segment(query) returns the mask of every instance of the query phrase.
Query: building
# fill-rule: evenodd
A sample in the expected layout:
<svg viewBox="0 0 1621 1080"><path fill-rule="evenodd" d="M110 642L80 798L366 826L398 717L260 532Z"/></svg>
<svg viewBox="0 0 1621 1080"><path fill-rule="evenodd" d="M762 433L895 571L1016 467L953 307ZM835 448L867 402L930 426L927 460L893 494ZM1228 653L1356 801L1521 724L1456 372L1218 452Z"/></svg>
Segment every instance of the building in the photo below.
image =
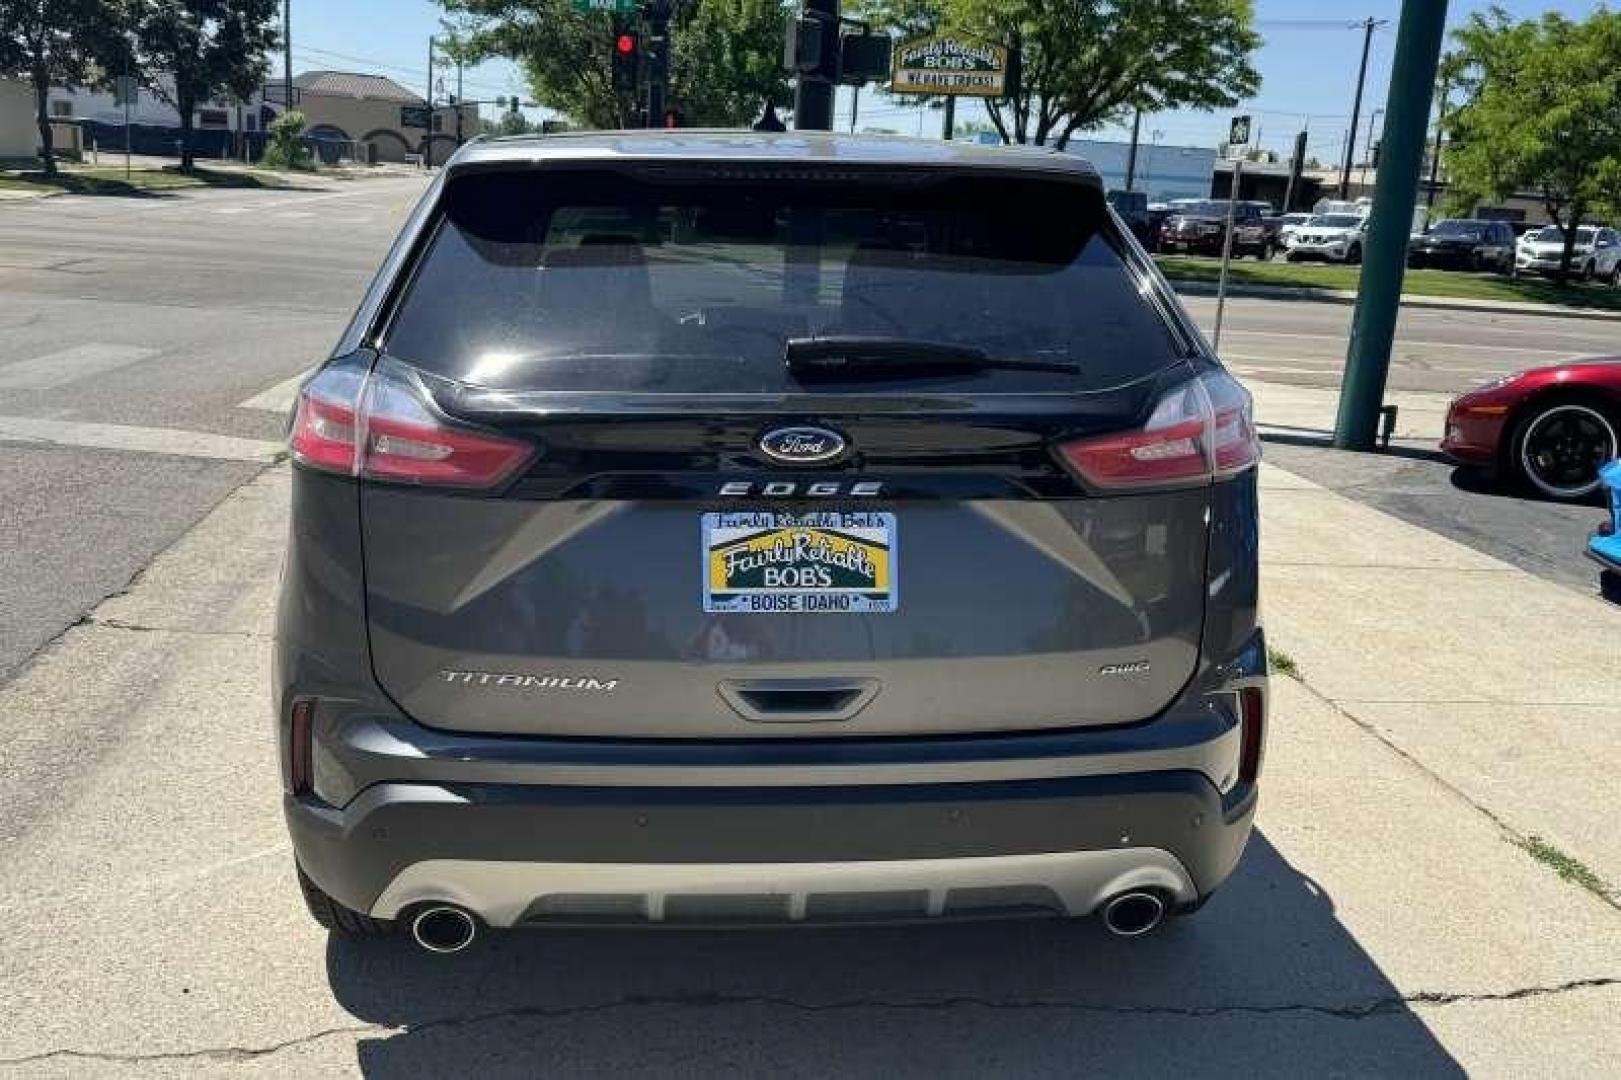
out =
<svg viewBox="0 0 1621 1080"><path fill-rule="evenodd" d="M1141 143L1138 150L1133 189L1146 193L1151 204L1181 198L1206 198L1210 196L1217 155L1212 148ZM1066 147L1067 151L1087 159L1099 172L1107 189L1125 189L1130 143L1093 140L1071 140Z"/></svg>
<svg viewBox="0 0 1621 1080"><path fill-rule="evenodd" d="M35 121L34 99L28 84L18 81L0 78L0 161L20 160L36 157L38 150L38 133Z"/></svg>
<svg viewBox="0 0 1621 1080"><path fill-rule="evenodd" d="M108 151L122 151L127 143L135 153L159 156L178 156L180 112L162 95L146 87L139 88L128 106L110 91L83 87L53 86L48 97L48 108L59 132L67 127L79 133L85 150L94 147ZM203 158L235 156L243 151L239 132L256 133L263 123L262 108L256 99L243 102L209 101L196 106L193 113L193 152Z"/></svg>
<svg viewBox="0 0 1621 1080"><path fill-rule="evenodd" d="M334 71L308 71L293 77L293 106L306 117L306 133L314 142L325 161L347 156L382 162L403 162L407 155L424 154L430 163L441 164L456 148L456 107L442 106L429 111L424 99L393 80L382 76ZM461 105L463 137L470 138L477 130L477 105ZM285 94L282 82L266 83L264 100L279 113Z"/></svg>

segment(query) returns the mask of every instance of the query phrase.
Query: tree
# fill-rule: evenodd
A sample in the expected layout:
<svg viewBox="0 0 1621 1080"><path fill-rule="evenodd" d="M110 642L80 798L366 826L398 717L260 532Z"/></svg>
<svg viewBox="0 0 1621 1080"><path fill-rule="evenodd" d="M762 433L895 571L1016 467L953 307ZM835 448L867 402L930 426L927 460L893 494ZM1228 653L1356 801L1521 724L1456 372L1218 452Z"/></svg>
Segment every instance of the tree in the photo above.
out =
<svg viewBox="0 0 1621 1080"><path fill-rule="evenodd" d="M568 0L439 0L454 22L456 56L469 63L497 56L512 58L524 67L534 100L565 115L578 126L589 128L634 127L644 103L642 92L615 88L612 75L610 19L602 12L576 12ZM739 126L757 116L767 98L781 103L788 98L786 74L780 69L786 9L778 0L693 0L679 6L671 27L669 106L680 111L688 125Z"/></svg>
<svg viewBox="0 0 1621 1080"><path fill-rule="evenodd" d="M986 101L991 120L1005 142L1066 145L1074 133L1122 121L1135 110L1208 109L1233 105L1258 91L1261 78L1250 61L1261 40L1254 30L1251 0L936 0L877 0L869 9L879 20L907 35L947 27L1005 47L1020 59L1021 75L1008 97Z"/></svg>
<svg viewBox="0 0 1621 1080"><path fill-rule="evenodd" d="M1610 187L1621 174L1621 15L1601 9L1579 24L1555 13L1518 23L1499 9L1473 16L1454 36L1457 42L1456 81L1465 98L1445 120L1448 143L1444 155L1450 186L1449 209L1471 210L1482 199L1499 200L1526 189L1538 192L1551 219L1563 232L1565 241L1559 278L1570 275L1578 226L1597 208L1621 204L1621 185Z"/></svg>
<svg viewBox="0 0 1621 1080"><path fill-rule="evenodd" d="M0 0L0 76L13 76L29 82L33 93L43 172L56 175L53 134L48 109L48 92L53 85L98 85L105 80L105 71L118 70L125 54L120 13L110 0Z"/></svg>
<svg viewBox="0 0 1621 1080"><path fill-rule="evenodd" d="M181 170L189 172L195 167L192 140L196 107L226 93L243 101L261 87L269 66L264 53L280 44L275 27L281 0L136 0L135 42L145 86L178 110L181 127Z"/></svg>

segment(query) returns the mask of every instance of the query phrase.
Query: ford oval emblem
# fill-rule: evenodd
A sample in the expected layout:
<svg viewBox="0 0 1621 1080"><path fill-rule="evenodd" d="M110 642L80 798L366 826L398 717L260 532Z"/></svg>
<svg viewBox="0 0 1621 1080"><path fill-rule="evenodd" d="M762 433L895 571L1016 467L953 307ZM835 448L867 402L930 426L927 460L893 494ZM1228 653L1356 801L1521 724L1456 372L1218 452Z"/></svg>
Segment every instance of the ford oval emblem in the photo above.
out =
<svg viewBox="0 0 1621 1080"><path fill-rule="evenodd" d="M759 438L759 447L765 455L775 461L788 464L803 465L825 463L840 458L845 452L847 444L843 436L825 428L805 426L771 429Z"/></svg>

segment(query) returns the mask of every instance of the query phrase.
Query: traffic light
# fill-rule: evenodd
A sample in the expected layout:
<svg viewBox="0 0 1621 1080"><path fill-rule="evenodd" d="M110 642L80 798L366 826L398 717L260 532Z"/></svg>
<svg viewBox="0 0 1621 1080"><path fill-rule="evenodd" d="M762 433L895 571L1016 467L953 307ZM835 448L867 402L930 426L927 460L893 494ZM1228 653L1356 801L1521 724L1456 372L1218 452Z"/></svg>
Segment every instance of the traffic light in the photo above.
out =
<svg viewBox="0 0 1621 1080"><path fill-rule="evenodd" d="M638 37L627 23L617 18L612 23L611 53L612 83L615 93L634 93L636 89L639 64L640 43Z"/></svg>

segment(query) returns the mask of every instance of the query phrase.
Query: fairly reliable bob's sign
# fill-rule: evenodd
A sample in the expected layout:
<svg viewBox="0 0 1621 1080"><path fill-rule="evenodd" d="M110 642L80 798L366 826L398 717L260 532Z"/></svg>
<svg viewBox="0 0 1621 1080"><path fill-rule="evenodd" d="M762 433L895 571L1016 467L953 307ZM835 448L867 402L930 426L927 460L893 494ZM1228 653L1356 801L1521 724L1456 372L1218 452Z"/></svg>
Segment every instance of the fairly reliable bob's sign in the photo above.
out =
<svg viewBox="0 0 1621 1080"><path fill-rule="evenodd" d="M1001 97L1006 95L1009 57L1007 48L960 35L949 33L903 41L893 52L891 92L921 94Z"/></svg>

